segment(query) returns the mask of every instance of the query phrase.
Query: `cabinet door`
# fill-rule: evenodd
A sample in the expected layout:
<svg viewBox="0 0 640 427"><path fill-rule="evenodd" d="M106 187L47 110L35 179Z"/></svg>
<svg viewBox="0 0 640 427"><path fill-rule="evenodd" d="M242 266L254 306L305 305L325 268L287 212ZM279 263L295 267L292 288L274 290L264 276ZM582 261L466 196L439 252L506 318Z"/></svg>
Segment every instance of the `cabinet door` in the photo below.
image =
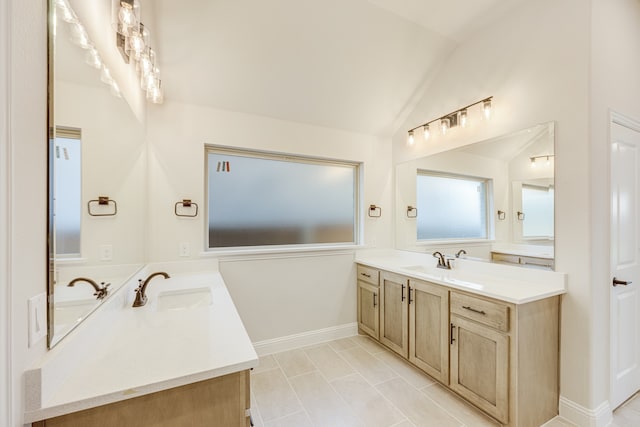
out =
<svg viewBox="0 0 640 427"><path fill-rule="evenodd" d="M408 278L391 273L383 272L381 278L381 297L380 342L407 359L408 356Z"/></svg>
<svg viewBox="0 0 640 427"><path fill-rule="evenodd" d="M364 332L370 335L375 339L379 339L379 302L378 287L369 284L362 281L358 280L358 324L360 329Z"/></svg>
<svg viewBox="0 0 640 427"><path fill-rule="evenodd" d="M508 403L509 339L507 335L490 328L451 314L451 376L450 387L471 402L504 423L508 423Z"/></svg>
<svg viewBox="0 0 640 427"><path fill-rule="evenodd" d="M409 360L424 371L448 386L449 374L449 326L448 317L449 293L446 288L420 281L409 280Z"/></svg>

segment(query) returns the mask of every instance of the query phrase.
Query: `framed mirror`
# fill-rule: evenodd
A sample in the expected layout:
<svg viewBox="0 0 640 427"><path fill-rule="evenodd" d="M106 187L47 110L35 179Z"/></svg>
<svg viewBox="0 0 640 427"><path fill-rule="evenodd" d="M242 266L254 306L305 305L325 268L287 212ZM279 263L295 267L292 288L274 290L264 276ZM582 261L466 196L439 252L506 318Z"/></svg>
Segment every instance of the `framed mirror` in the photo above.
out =
<svg viewBox="0 0 640 427"><path fill-rule="evenodd" d="M48 343L51 348L74 328L140 268L144 260L144 232L146 163L145 128L115 86L98 49L90 40L91 33L82 26L82 15L73 11L74 2L55 0L49 4L49 221ZM78 8L86 10L91 6L78 4Z"/></svg>
<svg viewBox="0 0 640 427"><path fill-rule="evenodd" d="M539 268L554 269L554 122L549 122L506 135L406 162L396 165L396 248L421 252L439 251L453 255L463 248L468 258Z"/></svg>

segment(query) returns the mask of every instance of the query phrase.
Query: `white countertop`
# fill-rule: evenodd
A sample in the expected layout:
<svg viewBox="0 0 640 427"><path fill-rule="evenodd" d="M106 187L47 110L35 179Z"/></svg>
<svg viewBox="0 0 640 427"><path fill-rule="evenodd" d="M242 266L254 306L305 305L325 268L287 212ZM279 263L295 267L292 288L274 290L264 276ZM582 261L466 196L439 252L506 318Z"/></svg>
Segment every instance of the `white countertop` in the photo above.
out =
<svg viewBox="0 0 640 427"><path fill-rule="evenodd" d="M452 270L436 268L437 260L430 254L419 253L388 249L390 250L363 250L356 253L355 262L372 267L423 280L472 293L489 297L516 304L522 304L566 293L566 274L552 271L547 271L462 259L451 260Z"/></svg>
<svg viewBox="0 0 640 427"><path fill-rule="evenodd" d="M534 257L553 260L554 258L554 247L551 245L547 246L537 245L515 244L504 245L498 244L493 244L491 250L492 252L511 255Z"/></svg>
<svg viewBox="0 0 640 427"><path fill-rule="evenodd" d="M36 421L228 374L257 366L258 360L256 353L219 272L173 274L169 266L165 271L172 275L171 279L153 278L147 289L148 303L143 307L131 308L132 297L131 288L135 282L126 286L120 301L116 300L111 305L119 305L94 319L90 317L80 329L93 328L94 335L104 335L92 342L66 342L67 338L47 354L42 362L26 373L28 396L24 423ZM158 294L164 291L209 287L211 291L212 303L201 307L164 311L157 311ZM57 371L70 364L74 364L64 376ZM142 273L141 278L149 274L149 270ZM39 394L33 397L35 387Z"/></svg>

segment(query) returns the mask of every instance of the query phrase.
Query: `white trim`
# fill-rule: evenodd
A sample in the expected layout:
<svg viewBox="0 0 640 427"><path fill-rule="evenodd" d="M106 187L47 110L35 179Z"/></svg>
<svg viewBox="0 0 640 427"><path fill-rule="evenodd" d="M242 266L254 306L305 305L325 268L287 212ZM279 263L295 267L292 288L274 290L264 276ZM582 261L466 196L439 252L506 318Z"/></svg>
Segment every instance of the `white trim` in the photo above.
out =
<svg viewBox="0 0 640 427"><path fill-rule="evenodd" d="M610 113L610 122L617 124L635 131L640 133L640 122L630 117L624 115L615 111L611 110Z"/></svg>
<svg viewBox="0 0 640 427"><path fill-rule="evenodd" d="M257 342L253 343L256 351L259 356L263 356L271 354L317 344L337 339L351 337L357 335L357 322L296 334Z"/></svg>
<svg viewBox="0 0 640 427"><path fill-rule="evenodd" d="M560 395L559 404L559 415L566 420L580 427L606 427L612 420L612 411L609 404L609 401L602 402L599 406L594 409L588 409Z"/></svg>
<svg viewBox="0 0 640 427"><path fill-rule="evenodd" d="M10 151L10 104L11 100L10 85L10 33L11 27L9 18L10 10L10 2L0 2L0 101L0 154L0 378L4 378L0 383L0 425L11 426L12 422L13 405L12 394L13 377L11 359L12 348L11 343L11 314L10 263L10 243L11 235L9 202L10 198L10 176L11 170Z"/></svg>

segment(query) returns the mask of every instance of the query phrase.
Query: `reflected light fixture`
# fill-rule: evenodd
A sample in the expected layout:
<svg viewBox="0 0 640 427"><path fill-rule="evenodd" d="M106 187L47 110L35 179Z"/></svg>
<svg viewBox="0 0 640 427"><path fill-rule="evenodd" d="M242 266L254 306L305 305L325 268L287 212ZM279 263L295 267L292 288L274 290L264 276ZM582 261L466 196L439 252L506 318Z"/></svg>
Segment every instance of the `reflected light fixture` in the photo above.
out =
<svg viewBox="0 0 640 427"><path fill-rule="evenodd" d="M163 103L163 91L156 61L156 52L149 46L150 35L147 27L140 21L140 7L139 0L112 0L112 26L116 33L116 44L125 62L129 63L134 62L135 68L139 76L141 89L146 92L146 99L153 103Z"/></svg>
<svg viewBox="0 0 640 427"><path fill-rule="evenodd" d="M551 158L555 157L555 155L553 154L549 154L547 155L543 155L530 157L531 167L535 169L537 162L538 164L538 159L545 159L545 164L546 166L550 166L551 162Z"/></svg>
<svg viewBox="0 0 640 427"><path fill-rule="evenodd" d="M476 105L482 104L482 110L485 118L489 119L491 115L492 103L493 95L463 107L459 109L435 119L426 122L408 130L408 145L414 145L414 131L415 131L422 127L424 132L424 139L428 140L430 136L430 125L438 121L443 135L447 133L450 129L459 125L462 127L466 127L468 123L468 109Z"/></svg>

